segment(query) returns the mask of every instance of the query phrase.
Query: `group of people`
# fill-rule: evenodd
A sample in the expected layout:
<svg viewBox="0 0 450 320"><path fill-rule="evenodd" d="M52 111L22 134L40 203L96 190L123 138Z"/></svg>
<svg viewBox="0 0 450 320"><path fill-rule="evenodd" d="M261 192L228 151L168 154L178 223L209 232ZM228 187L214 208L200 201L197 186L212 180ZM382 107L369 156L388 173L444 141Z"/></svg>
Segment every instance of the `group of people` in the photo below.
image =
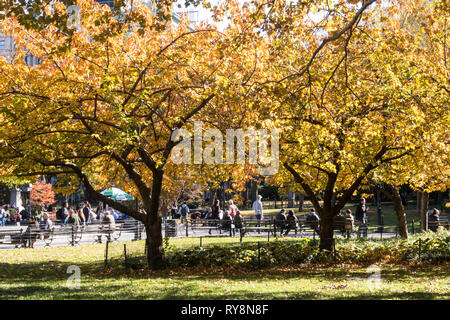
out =
<svg viewBox="0 0 450 320"><path fill-rule="evenodd" d="M228 216L232 218L236 216L241 216L240 212L237 206L235 205L233 200L229 200L227 207L225 211L221 209L220 204L220 200L216 199L211 207L208 207L205 213L201 214L198 210L194 210L190 215L191 210L184 201L178 209L176 202L171 206L170 212L170 216L174 219L181 219L183 220L189 217L192 219L209 219L220 220L227 219ZM253 209L257 220L261 220L263 217L263 206L261 200L262 198L259 194L253 204ZM168 214L167 201L163 200L160 210L163 221L166 219Z"/></svg>
<svg viewBox="0 0 450 320"><path fill-rule="evenodd" d="M21 206L19 207L12 205L13 206L4 205L0 207L0 226L3 226L7 224L14 224L23 220L29 219L31 215L30 214L25 208Z"/></svg>
<svg viewBox="0 0 450 320"><path fill-rule="evenodd" d="M229 200L225 211L221 209L219 200L215 200L214 204L206 210L203 215L198 211L191 212L190 219L207 219L220 220L222 226L229 227L233 224L236 228L232 228L233 235L235 235L235 230L241 230L244 218L238 208L234 203L233 200ZM366 205L366 198L361 198L359 203L356 208L355 216L353 216L351 209L346 209L345 213L340 212L338 216L345 219L345 228L348 238L355 228L355 223L358 223L358 231L367 234L367 213L369 209ZM276 225L279 229L282 237L287 236L291 230L297 230L298 223L298 219L295 215L293 210L286 211L286 209L282 209L275 217ZM185 202L178 209L175 203L170 210L172 218L177 219L181 218L183 222L189 216L190 210ZM306 222L318 235L320 232L320 218L313 208L306 216ZM258 195L256 201L254 201L252 207L256 220L260 221L264 218L262 199L261 195ZM167 210L160 210L163 214L163 219L166 219ZM167 208L165 204L162 205Z"/></svg>
<svg viewBox="0 0 450 320"><path fill-rule="evenodd" d="M354 217L351 209L346 209L344 214L341 210L335 219L341 219L345 221L344 226L346 234L349 239L351 235L355 228L355 221L358 225L358 232L364 236L368 235L367 234L367 225L368 221L367 217L367 213L370 209L366 205L366 198L361 198L359 203L356 208L355 215ZM319 216L312 208L308 214L307 213L306 220L307 224L318 234L320 233L320 224L321 220Z"/></svg>
<svg viewBox="0 0 450 320"><path fill-rule="evenodd" d="M286 209L282 209L276 216L276 225L280 230L280 234L282 237L286 237L290 231L292 229L297 230L297 228L298 218L294 215L294 211L293 210L289 210L286 216Z"/></svg>
<svg viewBox="0 0 450 320"><path fill-rule="evenodd" d="M66 225L85 226L90 224L105 223L113 223L121 217L117 211L110 209L103 211L98 208L96 213L92 208L88 201L84 201L83 205L78 209L76 209L69 207L68 203L64 203L61 209L56 212L56 218L61 221L62 225Z"/></svg>
<svg viewBox="0 0 450 320"><path fill-rule="evenodd" d="M172 219L181 219L182 223L186 221L188 217L192 220L198 219L209 220L218 220L222 229L231 230L234 237L236 230L241 230L244 218L233 200L229 200L225 210L222 210L220 200L216 199L211 207L208 207L205 212L201 213L199 210L191 210L184 201L179 208L175 202L170 209L170 215ZM253 204L256 219L260 221L263 217L263 208L261 200L263 198L258 194L257 199ZM163 201L160 210L163 221L165 221L169 212L166 201ZM208 232L211 233L211 228Z"/></svg>
<svg viewBox="0 0 450 320"><path fill-rule="evenodd" d="M66 201L63 205L56 213L56 219L60 220L63 225L71 224L77 226L90 224L97 218L97 214L92 210L91 206L88 201L85 201L80 209L76 209L69 207L69 205Z"/></svg>
<svg viewBox="0 0 450 320"><path fill-rule="evenodd" d="M60 220L63 226L70 225L77 228L93 223L100 223L104 226L108 226L105 230L109 233L114 231L115 227L115 221L118 217L117 213L111 210L107 210L103 213L99 215L99 219L97 219L97 214L92 209L89 202L85 201L82 207L78 210L69 207L68 203L64 203L61 209L57 211L56 218ZM36 215L33 215L28 218L28 226L24 234L26 236L16 236L17 239L15 239L17 244L21 243L25 245L29 242L29 247L33 247L35 242L40 238L44 239L49 237L50 233L54 226L54 222L51 218L48 212L43 211ZM2 218L5 216L4 206L0 212ZM101 233L99 236L99 240L101 243Z"/></svg>

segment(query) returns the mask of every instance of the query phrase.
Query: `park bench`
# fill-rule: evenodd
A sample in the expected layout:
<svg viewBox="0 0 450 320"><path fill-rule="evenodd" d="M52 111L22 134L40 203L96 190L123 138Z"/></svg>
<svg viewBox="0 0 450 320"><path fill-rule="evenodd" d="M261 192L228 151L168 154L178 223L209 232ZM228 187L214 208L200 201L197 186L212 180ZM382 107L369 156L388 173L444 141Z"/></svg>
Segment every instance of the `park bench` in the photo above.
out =
<svg viewBox="0 0 450 320"><path fill-rule="evenodd" d="M333 226L333 231L337 231L337 232L341 233L342 236L345 236L346 232L346 228L345 227L346 223L346 219L345 216L336 216L334 217Z"/></svg>
<svg viewBox="0 0 450 320"><path fill-rule="evenodd" d="M82 237L82 233L81 226L64 225L57 228L55 227L53 230L52 236L52 240L56 237L67 237L68 239L68 244L73 246L78 244L81 241Z"/></svg>
<svg viewBox="0 0 450 320"><path fill-rule="evenodd" d="M244 235L250 232L257 232L258 234L263 233L268 233L268 237L271 234L275 235L274 220L270 218L264 218L260 220L258 220L255 218L250 218L246 217L242 224L241 233L241 235Z"/></svg>
<svg viewBox="0 0 450 320"><path fill-rule="evenodd" d="M141 240L142 238L142 233L145 232L145 226L139 221L132 218L131 218L123 220L123 223L120 223L120 224L116 222L116 226L119 226L119 229L114 233L115 237L120 236L123 232L123 234L128 233L133 233L135 237L131 240L134 241Z"/></svg>
<svg viewBox="0 0 450 320"><path fill-rule="evenodd" d="M450 216L440 216L439 219L439 221L428 221L428 228L431 230L436 230L437 228L442 226L443 227L448 230L450 230Z"/></svg>
<svg viewBox="0 0 450 320"><path fill-rule="evenodd" d="M297 217L297 225L296 234L297 236L297 232L300 232L301 235L304 231L309 231L313 232L314 237L317 233L316 229L314 227L313 229L314 222L307 221L307 215L301 215ZM320 227L320 222L319 225Z"/></svg>
<svg viewBox="0 0 450 320"><path fill-rule="evenodd" d="M297 217L297 226L295 229L291 226L291 230L295 230L296 236L299 231L301 233L305 231L310 231L317 235L317 231L312 227L313 223L306 220L307 215L301 215ZM340 232L344 237L346 234L346 230L345 226L346 222L346 218L343 216L335 216L333 223L333 231ZM354 223L355 227L354 230L359 230L359 232L363 234L367 234L368 225L363 226L359 229L358 221ZM320 228L320 222L319 224L319 230Z"/></svg>
<svg viewBox="0 0 450 320"><path fill-rule="evenodd" d="M98 223L99 224L93 224L87 225L81 228L82 233L86 234L93 234L95 243L102 243L102 237L105 236L107 241L111 242L112 241L116 241L121 237L123 223L117 223L114 225Z"/></svg>
<svg viewBox="0 0 450 320"><path fill-rule="evenodd" d="M195 231L208 230L209 235L213 236L211 232L212 231L216 231L217 235L222 234L222 231L226 231L227 227L227 224L222 221L218 219L187 219L187 225L194 235L197 232Z"/></svg>
<svg viewBox="0 0 450 320"><path fill-rule="evenodd" d="M0 243L4 244L8 244L15 245L16 248L20 246L23 242L22 238L23 234L23 228L19 226L3 226L1 227L0 228Z"/></svg>
<svg viewBox="0 0 450 320"><path fill-rule="evenodd" d="M43 240L45 244L45 247L50 247L50 246L54 239L54 234L55 226L52 226L51 228L47 230L41 229L40 234L40 240Z"/></svg>

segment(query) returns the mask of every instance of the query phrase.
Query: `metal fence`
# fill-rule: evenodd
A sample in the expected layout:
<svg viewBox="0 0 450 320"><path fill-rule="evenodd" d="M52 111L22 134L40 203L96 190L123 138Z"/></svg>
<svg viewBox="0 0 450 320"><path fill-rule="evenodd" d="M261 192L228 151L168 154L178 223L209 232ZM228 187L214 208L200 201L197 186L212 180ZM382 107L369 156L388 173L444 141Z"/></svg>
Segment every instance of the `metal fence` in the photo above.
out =
<svg viewBox="0 0 450 320"><path fill-rule="evenodd" d="M146 238L144 225L138 221L133 219L117 220L114 225L97 223L78 226L56 223L51 229L46 230L41 226L31 224L23 226L17 225L0 227L0 249L40 247L72 246L116 241L120 242L142 240ZM296 222L280 222L271 217L267 217L261 220L251 217L246 217L243 221L203 219L182 219L176 220L168 219L162 222L163 236L168 238L179 237L199 237L200 239L220 237L239 237L240 241L245 237L258 237L270 239L280 237L309 237L314 239L319 238L319 226L315 223L308 222L304 219L300 219ZM348 233L344 223L337 221L334 225L334 237L343 237L380 239L398 237L398 228L387 228L382 225L357 225L353 231ZM412 220L408 225L412 234L419 231ZM444 227L448 229L449 225L444 223Z"/></svg>
<svg viewBox="0 0 450 320"><path fill-rule="evenodd" d="M140 240L145 238L145 229L142 223L135 220L129 219L110 224L95 223L87 225L73 225L58 223L46 230L42 225L29 224L24 226L20 225L0 227L0 248L4 249L61 246L74 246L82 244L87 244L102 243L108 241L127 241Z"/></svg>

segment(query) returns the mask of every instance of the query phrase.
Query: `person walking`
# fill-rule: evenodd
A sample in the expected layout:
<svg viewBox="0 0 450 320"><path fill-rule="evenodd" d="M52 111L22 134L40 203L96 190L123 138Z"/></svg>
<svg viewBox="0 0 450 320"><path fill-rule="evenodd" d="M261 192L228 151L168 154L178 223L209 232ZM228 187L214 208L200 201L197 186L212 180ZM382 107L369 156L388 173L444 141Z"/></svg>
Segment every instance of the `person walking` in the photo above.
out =
<svg viewBox="0 0 450 320"><path fill-rule="evenodd" d="M220 200L216 199L214 203L211 208L212 212L211 211L212 219L218 220L219 218L220 204Z"/></svg>
<svg viewBox="0 0 450 320"><path fill-rule="evenodd" d="M5 225L6 217L6 211L4 207L2 206L0 206L0 226L4 226Z"/></svg>
<svg viewBox="0 0 450 320"><path fill-rule="evenodd" d="M85 218L85 223L87 224L91 224L91 222L92 218L90 214L91 210L91 207L88 201L84 201L83 205L82 212Z"/></svg>
<svg viewBox="0 0 450 320"><path fill-rule="evenodd" d="M217 220L219 220L220 204L220 200L216 199L214 202L214 203L211 208L211 218L213 221L211 222L211 226L213 226L217 227ZM208 232L210 235L211 233L212 228L210 228Z"/></svg>
<svg viewBox="0 0 450 320"><path fill-rule="evenodd" d="M256 220L258 221L257 225L258 229L258 233L260 233L259 227L260 228L261 226L261 221L263 218L263 207L262 200L261 202L262 197L261 195L257 195L257 200L255 200L252 206Z"/></svg>
<svg viewBox="0 0 450 320"><path fill-rule="evenodd" d="M354 218L350 209L348 209L346 210L345 221L345 227L348 240L349 239L351 238L351 234L354 229Z"/></svg>
<svg viewBox="0 0 450 320"><path fill-rule="evenodd" d="M238 210L237 206L234 204L233 200L229 200L229 203L227 211L231 218L232 218L236 215L236 211Z"/></svg>
<svg viewBox="0 0 450 320"><path fill-rule="evenodd" d="M168 201L164 199L161 204L160 209L162 220L164 222L166 221L168 212L167 202Z"/></svg>
<svg viewBox="0 0 450 320"><path fill-rule="evenodd" d="M184 201L180 208L178 214L181 218L181 222L182 224L185 220L187 223L187 217L189 213L190 209L189 208L185 202Z"/></svg>
<svg viewBox="0 0 450 320"><path fill-rule="evenodd" d="M171 207L171 210L170 211L172 219L174 219L174 220L178 218L177 215L178 210L176 202L174 202Z"/></svg>
<svg viewBox="0 0 450 320"><path fill-rule="evenodd" d="M63 205L62 209L62 213L61 218L63 222L63 225L66 225L68 220L69 214L69 206L67 202L66 201Z"/></svg>
<svg viewBox="0 0 450 320"><path fill-rule="evenodd" d="M365 198L361 198L359 203L356 208L355 214L355 218L358 223L358 237L362 236L361 235L361 234L365 237L367 237L367 213L369 209L366 205L366 200Z"/></svg>

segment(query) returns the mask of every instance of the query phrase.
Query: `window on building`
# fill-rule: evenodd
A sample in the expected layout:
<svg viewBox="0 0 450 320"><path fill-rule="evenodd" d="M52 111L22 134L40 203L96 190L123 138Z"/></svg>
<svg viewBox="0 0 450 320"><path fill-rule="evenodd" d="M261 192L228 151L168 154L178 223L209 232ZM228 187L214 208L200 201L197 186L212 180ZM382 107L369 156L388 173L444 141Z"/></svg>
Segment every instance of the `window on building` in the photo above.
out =
<svg viewBox="0 0 450 320"><path fill-rule="evenodd" d="M0 50L2 50L6 49L6 41L4 40L0 40Z"/></svg>
<svg viewBox="0 0 450 320"><path fill-rule="evenodd" d="M99 2L101 4L106 4L110 6L111 7L115 6L114 5L114 0L97 0L97 2Z"/></svg>

